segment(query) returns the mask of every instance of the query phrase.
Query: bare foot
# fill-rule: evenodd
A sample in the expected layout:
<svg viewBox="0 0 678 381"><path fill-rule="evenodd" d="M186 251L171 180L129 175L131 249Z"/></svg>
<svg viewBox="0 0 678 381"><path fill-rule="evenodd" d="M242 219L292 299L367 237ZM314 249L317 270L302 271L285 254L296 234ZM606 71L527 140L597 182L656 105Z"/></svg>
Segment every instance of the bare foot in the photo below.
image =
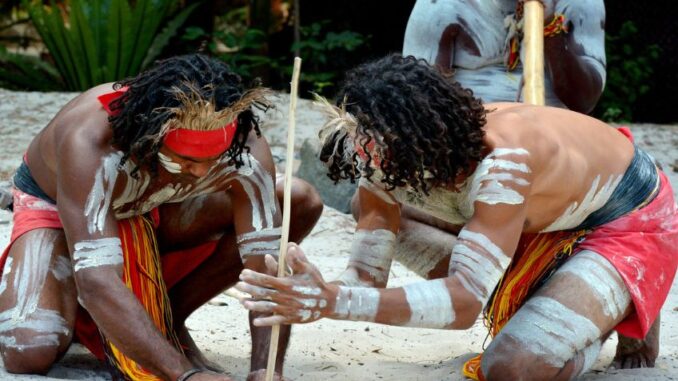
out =
<svg viewBox="0 0 678 381"><path fill-rule="evenodd" d="M215 363L209 360L203 355L190 335L187 328L184 326L180 329L176 330L179 340L182 345L184 353L188 359L195 367L207 369L217 373L223 373L225 370Z"/></svg>
<svg viewBox="0 0 678 381"><path fill-rule="evenodd" d="M656 358L658 357L660 324L660 318L659 315L643 340L626 337L622 335L618 335L618 343L615 357L610 367L616 369L628 369L637 368L654 367Z"/></svg>
<svg viewBox="0 0 678 381"><path fill-rule="evenodd" d="M265 380L266 373L266 369L258 369L260 370L250 372L247 378L247 381L261 381ZM282 377L279 373L275 372L274 371L273 380L276 381L287 381L287 379Z"/></svg>

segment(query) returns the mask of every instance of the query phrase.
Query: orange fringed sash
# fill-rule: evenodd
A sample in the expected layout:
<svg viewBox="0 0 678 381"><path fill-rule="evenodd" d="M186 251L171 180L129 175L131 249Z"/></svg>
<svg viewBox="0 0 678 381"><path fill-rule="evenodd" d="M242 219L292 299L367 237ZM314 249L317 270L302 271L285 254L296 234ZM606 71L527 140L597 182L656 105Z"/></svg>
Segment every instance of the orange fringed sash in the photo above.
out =
<svg viewBox="0 0 678 381"><path fill-rule="evenodd" d="M123 280L126 285L134 294L143 306L159 331L182 353L181 346L174 330L169 298L163 277L160 257L153 226L150 220L142 216L138 216L118 221L119 230L124 256L124 267ZM119 371L125 380L134 380L153 381L161 379L143 368L125 355L102 335L106 356L110 364Z"/></svg>
<svg viewBox="0 0 678 381"><path fill-rule="evenodd" d="M493 338L497 335L510 319L531 295L537 289L541 286L564 261L572 255L576 246L583 238L587 232L586 230L572 232L564 231L536 234L526 234L522 237L515 255L509 267L494 292L486 308L484 315L485 324L489 329L489 333ZM480 368L482 354L467 361L463 367L463 372L466 377L478 381L484 380Z"/></svg>

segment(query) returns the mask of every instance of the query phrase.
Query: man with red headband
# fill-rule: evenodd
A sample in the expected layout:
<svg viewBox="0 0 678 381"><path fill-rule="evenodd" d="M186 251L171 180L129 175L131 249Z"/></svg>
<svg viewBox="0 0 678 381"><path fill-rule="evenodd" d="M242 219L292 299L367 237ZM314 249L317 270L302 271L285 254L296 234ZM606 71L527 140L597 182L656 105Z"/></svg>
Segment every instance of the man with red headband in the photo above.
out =
<svg viewBox="0 0 678 381"><path fill-rule="evenodd" d="M45 373L74 340L86 345L97 357L108 360L115 378L135 380L229 380L201 355L183 323L193 311L236 282L242 268L264 271L263 255L279 251L282 184L276 184L275 168L267 141L262 138L253 108L267 109L266 91L258 88L243 92L239 77L221 62L201 55L189 55L166 60L136 77L94 87L70 101L30 144L14 180L13 196L14 222L11 243L0 258L0 351L7 371L14 373ZM323 207L315 189L299 180L293 180L291 241L301 240L311 231ZM264 379L270 329L252 328L251 380ZM290 327L283 327L279 351L284 354ZM276 366L277 378L282 378L282 354Z"/></svg>

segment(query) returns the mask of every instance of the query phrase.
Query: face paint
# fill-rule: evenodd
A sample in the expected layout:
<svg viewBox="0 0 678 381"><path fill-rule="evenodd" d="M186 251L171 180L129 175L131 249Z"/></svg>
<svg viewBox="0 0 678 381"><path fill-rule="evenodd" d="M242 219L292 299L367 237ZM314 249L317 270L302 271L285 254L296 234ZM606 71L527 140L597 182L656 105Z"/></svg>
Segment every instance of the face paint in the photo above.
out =
<svg viewBox="0 0 678 381"><path fill-rule="evenodd" d="M487 302L490 294L503 275L511 260L503 251L484 235L466 229L462 229L454 246L450 260L449 274L456 277L464 287L468 291L484 306Z"/></svg>
<svg viewBox="0 0 678 381"><path fill-rule="evenodd" d="M581 201L581 203L575 202L565 209L562 215L556 219L553 223L541 231L546 232L561 230L565 230L576 227L584 221L590 214L599 209L606 203L621 180L623 176L619 175L615 176L613 175L608 178L606 183L602 185L599 190L599 185L601 177L597 176L593 181L590 189Z"/></svg>
<svg viewBox="0 0 678 381"><path fill-rule="evenodd" d="M397 204L397 201L391 193L387 191L382 187L363 177L359 178L359 186L367 190L379 198L383 201L388 204L393 205Z"/></svg>
<svg viewBox="0 0 678 381"><path fill-rule="evenodd" d="M477 201L493 205L502 203L514 205L524 203L524 198L521 193L514 189L514 186L526 186L530 183L518 174L511 173L518 172L521 174L528 174L531 172L529 167L524 163L516 162L498 158L507 155L516 155L525 156L529 155L527 150L520 148L516 149L502 148L497 148L488 155L478 166L471 179L472 185L471 184L470 198L471 202Z"/></svg>
<svg viewBox="0 0 678 381"><path fill-rule="evenodd" d="M339 286L334 312L338 319L360 321L374 321L378 310L380 297L379 291L374 288L348 287Z"/></svg>
<svg viewBox="0 0 678 381"><path fill-rule="evenodd" d="M73 259L75 272L85 269L102 266L111 266L122 265L124 261L120 238L104 238L95 240L83 241L79 242L74 245Z"/></svg>
<svg viewBox="0 0 678 381"><path fill-rule="evenodd" d="M13 258L11 257L7 257L5 264L3 269L2 278L0 282L0 295L2 295L6 289L9 275L11 271L12 267L11 269Z"/></svg>
<svg viewBox="0 0 678 381"><path fill-rule="evenodd" d="M604 314L615 319L622 315L630 304L631 300L630 295L623 282L616 270L605 258L591 251L585 250L576 255L566 262L556 274L566 273L581 279L595 295L600 303Z"/></svg>
<svg viewBox="0 0 678 381"><path fill-rule="evenodd" d="M56 261L55 259L54 265L51 271L55 278L59 281L63 281L68 278L72 276L72 270L71 263L69 259L63 256L57 256Z"/></svg>
<svg viewBox="0 0 678 381"><path fill-rule="evenodd" d="M117 167L122 155L121 151L110 154L102 159L102 163L95 175L95 180L89 195L88 195L85 207L85 213L88 223L88 231L91 235L97 232L103 233L105 226L105 222L109 209L110 204L118 173Z"/></svg>
<svg viewBox="0 0 678 381"><path fill-rule="evenodd" d="M264 256L269 254L277 259L280 249L280 243L281 229L279 228L269 228L258 231L249 232L237 236L237 241L242 262L245 263L250 256Z"/></svg>
<svg viewBox="0 0 678 381"><path fill-rule="evenodd" d="M180 164L175 162L169 157L161 152L158 152L158 161L161 165L163 167L170 173L174 174L178 174L181 173L181 169L182 169Z"/></svg>
<svg viewBox="0 0 678 381"><path fill-rule="evenodd" d="M434 280L409 284L403 287L411 312L410 321L404 326L427 328L445 328L454 322L455 316L450 293L443 279Z"/></svg>
<svg viewBox="0 0 678 381"><path fill-rule="evenodd" d="M351 249L351 257L349 261L349 265L366 272L377 282L381 284L387 281L393 257L396 237L394 233L386 229L366 230L360 229L355 232Z"/></svg>
<svg viewBox="0 0 678 381"><path fill-rule="evenodd" d="M562 368L566 362L573 358L576 352L582 350L590 343L600 338L602 334L600 330L590 319L577 313L554 299L547 297L532 297L507 324L495 341L502 340L504 336L509 337L519 343L521 350L527 351L534 354L549 364L557 368ZM488 364L489 369L492 364Z"/></svg>

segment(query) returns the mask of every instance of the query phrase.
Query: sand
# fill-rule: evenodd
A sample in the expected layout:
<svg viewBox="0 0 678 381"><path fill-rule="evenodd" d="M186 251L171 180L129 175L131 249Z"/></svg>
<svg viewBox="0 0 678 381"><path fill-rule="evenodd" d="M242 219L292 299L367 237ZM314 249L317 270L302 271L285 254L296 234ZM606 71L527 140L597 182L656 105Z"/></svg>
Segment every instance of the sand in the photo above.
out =
<svg viewBox="0 0 678 381"><path fill-rule="evenodd" d="M460 370L463 361L482 350L487 333L480 320L468 331L449 331L392 327L368 323L324 320L311 324L295 326L285 365L285 376L295 380L463 380ZM221 294L191 316L187 324L198 345L204 350L207 357L227 369L235 379L244 380L248 372L250 344L246 312L233 297ZM21 154L30 140L74 94L9 92L0 89L0 181L7 179L20 161ZM605 343L600 357L593 369L581 379L588 380L678 380L678 289L676 281L662 312L661 351L655 368L623 371L606 371L616 345L615 334ZM309 257L321 270L326 279L334 279L345 266L355 223L351 217L327 206L320 221L302 246ZM100 364L80 345L73 345L65 357L45 376L19 376L7 374L0 366L0 380L108 380L108 376ZM678 184L678 126L637 125L632 127L639 144L657 157L671 177L674 184ZM264 126L264 133L270 141L275 158L281 165L285 147L284 142L286 101L283 95L281 111L270 115ZM306 141L315 146L315 129L322 117L305 100L299 103L297 147ZM398 264L393 265L389 286L397 286L420 280L416 275ZM11 228L11 214L0 210L0 248L5 248Z"/></svg>

